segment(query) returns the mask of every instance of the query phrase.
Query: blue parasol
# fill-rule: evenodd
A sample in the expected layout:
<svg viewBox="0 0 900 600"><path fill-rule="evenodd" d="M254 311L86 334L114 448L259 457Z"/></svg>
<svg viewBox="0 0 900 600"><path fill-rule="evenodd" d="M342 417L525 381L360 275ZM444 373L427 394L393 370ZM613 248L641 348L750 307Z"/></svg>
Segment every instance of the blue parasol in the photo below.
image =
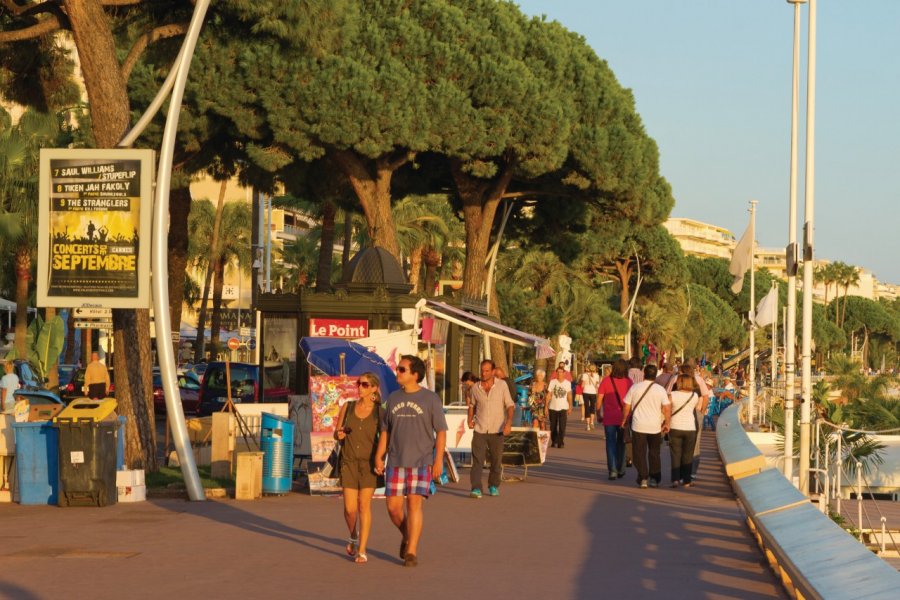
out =
<svg viewBox="0 0 900 600"><path fill-rule="evenodd" d="M358 376L368 372L376 373L381 381L381 390L382 398L386 400L388 395L399 388L394 371L387 364L382 357L368 350L362 345L339 338L313 337L303 337L299 346L306 356L307 362L328 375L337 376L344 374L350 376ZM341 354L343 354L344 369L342 374L341 367Z"/></svg>

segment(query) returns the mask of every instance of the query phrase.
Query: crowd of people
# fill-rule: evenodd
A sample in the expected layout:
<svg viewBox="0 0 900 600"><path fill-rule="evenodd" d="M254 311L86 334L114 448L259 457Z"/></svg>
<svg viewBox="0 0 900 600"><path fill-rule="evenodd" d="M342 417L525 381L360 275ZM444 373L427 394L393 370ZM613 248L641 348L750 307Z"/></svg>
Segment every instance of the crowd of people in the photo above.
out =
<svg viewBox="0 0 900 600"><path fill-rule="evenodd" d="M636 483L642 488L662 485L661 450L666 439L671 456L670 484L674 487L692 487L698 461L696 450L702 428L698 417L706 413L712 395L700 369L688 363L659 370L653 362L642 366L639 359L630 363L619 359L603 374L592 364L574 380L562 362L548 382L545 371L536 370L529 391L530 422L533 428L550 431L551 447L564 449L568 421L578 396L584 403L582 421L589 431L602 424L609 480L624 479L630 466L636 470ZM419 385L425 377L426 365L416 356L404 355L395 371L401 388L382 401L379 376L366 372L357 380L358 398L342 405L334 435L342 447L339 467L343 492L343 514L350 535L345 550L356 563L365 565L372 520L371 503L375 488L384 485L388 515L401 534L399 554L406 567L418 565L418 547L423 528L423 501L435 492L443 470L447 425L439 395ZM470 497L500 496L503 444L513 425L516 393L512 380L489 359L480 363L479 374L464 372L462 380L467 409L466 421L473 434L471 448ZM489 465L487 488L483 486L484 465Z"/></svg>

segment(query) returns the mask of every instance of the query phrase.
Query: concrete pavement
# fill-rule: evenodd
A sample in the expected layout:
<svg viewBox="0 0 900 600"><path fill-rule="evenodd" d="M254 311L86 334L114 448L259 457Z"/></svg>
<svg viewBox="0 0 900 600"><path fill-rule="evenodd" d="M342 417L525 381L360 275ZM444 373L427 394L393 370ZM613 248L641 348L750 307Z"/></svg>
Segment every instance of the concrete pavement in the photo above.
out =
<svg viewBox="0 0 900 600"><path fill-rule="evenodd" d="M576 423L563 450L552 450L546 466L530 469L527 481L503 484L500 498L468 499L468 469L461 470L461 482L444 487L425 504L425 527L417 568L404 568L396 555L400 537L387 518L383 500L375 500L373 532L366 565L354 565L344 554L346 536L339 499L294 494L248 502L159 500L94 509L0 505L0 597L27 600L133 598L305 598L365 595L374 597L456 599L472 596L505 598L786 598L747 531L715 452L713 435L706 436L698 486L691 489L637 489L632 468L627 479L608 483L599 433L583 432Z"/></svg>

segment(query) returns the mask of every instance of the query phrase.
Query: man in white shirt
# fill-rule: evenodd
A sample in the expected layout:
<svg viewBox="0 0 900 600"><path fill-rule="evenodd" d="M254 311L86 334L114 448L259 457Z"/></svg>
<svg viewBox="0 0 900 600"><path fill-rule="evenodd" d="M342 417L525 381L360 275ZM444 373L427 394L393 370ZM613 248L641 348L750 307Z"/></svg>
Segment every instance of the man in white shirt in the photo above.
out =
<svg viewBox="0 0 900 600"><path fill-rule="evenodd" d="M624 416L626 427L630 416L631 422L634 464L638 472L638 483L641 488L658 487L661 480L661 466L660 449L663 434L669 431L671 412L671 403L666 389L655 382L658 367L649 363L643 370L644 381L631 386L624 399Z"/></svg>
<svg viewBox="0 0 900 600"><path fill-rule="evenodd" d="M548 407L552 447L563 448L568 414L572 411L572 384L566 377L567 371L559 367L556 372L556 377L548 385L548 395L549 400Z"/></svg>
<svg viewBox="0 0 900 600"><path fill-rule="evenodd" d="M494 362L488 359L480 364L481 381L473 385L470 390L468 408L468 426L473 429L472 450L472 467L470 473L471 490L470 498L482 498L482 471L486 456L490 457L490 469L488 495L499 496L499 488L501 481L502 465L501 461L504 441L504 436L510 433L514 410L514 404L505 381L495 377L496 368Z"/></svg>

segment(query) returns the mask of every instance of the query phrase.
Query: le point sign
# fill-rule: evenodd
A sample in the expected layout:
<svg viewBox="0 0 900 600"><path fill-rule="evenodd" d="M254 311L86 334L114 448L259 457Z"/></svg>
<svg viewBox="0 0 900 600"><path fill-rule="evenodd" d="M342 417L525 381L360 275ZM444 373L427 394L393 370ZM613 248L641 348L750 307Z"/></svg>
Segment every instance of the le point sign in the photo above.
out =
<svg viewBox="0 0 900 600"><path fill-rule="evenodd" d="M369 325L367 320L361 319L324 319L314 318L309 320L309 337L331 337L349 339L353 339L365 337L369 336Z"/></svg>

